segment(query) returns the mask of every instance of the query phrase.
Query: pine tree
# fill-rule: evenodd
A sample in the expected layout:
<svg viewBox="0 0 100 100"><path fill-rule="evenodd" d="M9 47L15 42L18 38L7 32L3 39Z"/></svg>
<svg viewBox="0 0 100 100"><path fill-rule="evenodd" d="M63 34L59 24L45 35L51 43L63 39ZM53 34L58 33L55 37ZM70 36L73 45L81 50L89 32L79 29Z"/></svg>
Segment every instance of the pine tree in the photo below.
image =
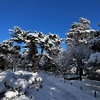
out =
<svg viewBox="0 0 100 100"><path fill-rule="evenodd" d="M44 53L48 53L48 56L46 56L50 58L51 53L55 53L57 54L59 52L60 48L61 40L59 36L55 34L50 34L52 33L48 34L44 34L41 32L37 32L35 31L34 33L30 33L30 31L25 31L20 28L16 26L12 31L11 29L11 34L13 38L14 41L18 43L23 43L24 41L25 45L25 46L23 47L28 48L28 54L26 58L27 58L32 65L32 67L36 69L36 68L38 65L40 61L40 60L44 54ZM41 52L38 51L41 50ZM39 48L41 49L38 49Z"/></svg>
<svg viewBox="0 0 100 100"><path fill-rule="evenodd" d="M93 31L90 27L90 21L85 18L83 18L81 17L79 21L80 21L79 23L75 22L72 24L71 28L67 34L66 42L68 46L69 51L70 51L69 53L71 54L72 60L74 60L73 62L76 64L77 68L77 73L78 71L80 75L80 79L81 81L81 77L83 72L84 61L87 57L88 54L88 57L90 53L87 51L89 51L88 46L88 44L93 35L94 29Z"/></svg>
<svg viewBox="0 0 100 100"><path fill-rule="evenodd" d="M94 31L94 29L93 31L90 27L90 21L85 18L82 18L81 16L80 21L79 23L75 22L73 23L70 30L68 31L66 41L67 45L70 46L70 47L79 45L84 44L88 44L88 43L91 38Z"/></svg>
<svg viewBox="0 0 100 100"><path fill-rule="evenodd" d="M0 44L0 60L3 61L0 66L2 66L3 65L4 67L3 69L7 69L7 67L12 65L12 70L15 71L15 68L16 66L15 65L17 64L17 58L20 59L18 58L19 57L20 46L17 45L14 45L14 41L11 39L3 41L2 43ZM3 64L4 64L4 65Z"/></svg>
<svg viewBox="0 0 100 100"><path fill-rule="evenodd" d="M89 64L90 62L93 67L94 68L98 69L100 65L100 30L98 30L94 32L94 36L89 43L89 45L90 49L94 52L92 53L91 53L90 57L88 61L89 61Z"/></svg>

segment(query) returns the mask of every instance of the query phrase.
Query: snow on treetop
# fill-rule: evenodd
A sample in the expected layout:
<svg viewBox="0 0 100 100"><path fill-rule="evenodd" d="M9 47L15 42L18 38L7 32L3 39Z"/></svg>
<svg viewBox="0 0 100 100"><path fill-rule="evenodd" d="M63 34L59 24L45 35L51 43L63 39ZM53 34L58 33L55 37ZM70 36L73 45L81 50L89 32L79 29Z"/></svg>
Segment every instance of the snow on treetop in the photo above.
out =
<svg viewBox="0 0 100 100"><path fill-rule="evenodd" d="M85 18L81 17L80 17L79 21L80 19L80 23L88 24L92 23L90 21Z"/></svg>
<svg viewBox="0 0 100 100"><path fill-rule="evenodd" d="M85 18L82 18L82 16L79 20L80 22L79 23L75 22L73 23L71 27L73 28L71 29L77 29L82 30L86 29L85 30L90 28L89 23L90 25L90 21Z"/></svg>

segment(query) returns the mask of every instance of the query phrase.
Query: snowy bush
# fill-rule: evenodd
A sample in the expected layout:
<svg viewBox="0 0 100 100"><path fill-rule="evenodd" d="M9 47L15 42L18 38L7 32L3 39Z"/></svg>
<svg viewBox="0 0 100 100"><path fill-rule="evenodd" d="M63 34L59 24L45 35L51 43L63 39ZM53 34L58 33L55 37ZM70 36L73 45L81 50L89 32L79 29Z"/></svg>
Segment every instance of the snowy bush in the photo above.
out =
<svg viewBox="0 0 100 100"><path fill-rule="evenodd" d="M24 71L19 71L14 73L8 70L9 71L2 72L0 75L0 88L1 86L0 91L0 93L4 93L5 98L8 100L12 99L13 98L23 96L21 95L29 96L29 95L28 91L32 89L37 90L37 89L39 90L42 86L42 81L43 81L41 77L38 76L38 73L24 72L26 71L22 72Z"/></svg>
<svg viewBox="0 0 100 100"><path fill-rule="evenodd" d="M14 97L18 96L19 92L18 94L18 91L14 90L16 91L12 91L8 90L9 91L6 91L4 95L5 95L6 99L9 100Z"/></svg>

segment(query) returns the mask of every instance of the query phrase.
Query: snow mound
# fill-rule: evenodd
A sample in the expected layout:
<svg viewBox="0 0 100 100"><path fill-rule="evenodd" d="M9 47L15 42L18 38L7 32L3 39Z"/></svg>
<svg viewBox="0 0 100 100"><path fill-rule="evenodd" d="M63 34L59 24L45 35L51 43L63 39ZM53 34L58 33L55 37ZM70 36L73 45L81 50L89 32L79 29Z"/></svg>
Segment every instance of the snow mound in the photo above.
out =
<svg viewBox="0 0 100 100"><path fill-rule="evenodd" d="M24 71L20 71L22 70L16 72L12 72L8 70L6 71L5 71L1 73L0 74L0 88L1 86L0 90L0 94L3 93L3 98L6 98L8 100L15 98L13 99L15 100L15 99L18 100L19 97L20 98L25 98L23 99L19 99L20 100L32 100L29 98L33 98L33 97L29 95L28 91L31 89L35 90L39 89L38 90L40 89L42 85L42 81L43 81L41 77L40 78L37 72L36 73ZM16 99L16 96L18 98ZM1 99L1 95L0 97Z"/></svg>

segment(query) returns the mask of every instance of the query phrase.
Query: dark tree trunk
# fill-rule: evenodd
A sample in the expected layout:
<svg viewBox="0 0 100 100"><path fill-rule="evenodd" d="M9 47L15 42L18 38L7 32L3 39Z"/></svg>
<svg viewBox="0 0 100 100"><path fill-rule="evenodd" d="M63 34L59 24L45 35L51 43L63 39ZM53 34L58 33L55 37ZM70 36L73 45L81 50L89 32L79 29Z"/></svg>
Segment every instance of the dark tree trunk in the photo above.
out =
<svg viewBox="0 0 100 100"><path fill-rule="evenodd" d="M83 72L83 68L81 68L79 69L80 81L82 80Z"/></svg>
<svg viewBox="0 0 100 100"><path fill-rule="evenodd" d="M13 63L12 61L12 72L14 72Z"/></svg>
<svg viewBox="0 0 100 100"><path fill-rule="evenodd" d="M77 67L76 69L76 75L80 74L79 73L79 69Z"/></svg>

